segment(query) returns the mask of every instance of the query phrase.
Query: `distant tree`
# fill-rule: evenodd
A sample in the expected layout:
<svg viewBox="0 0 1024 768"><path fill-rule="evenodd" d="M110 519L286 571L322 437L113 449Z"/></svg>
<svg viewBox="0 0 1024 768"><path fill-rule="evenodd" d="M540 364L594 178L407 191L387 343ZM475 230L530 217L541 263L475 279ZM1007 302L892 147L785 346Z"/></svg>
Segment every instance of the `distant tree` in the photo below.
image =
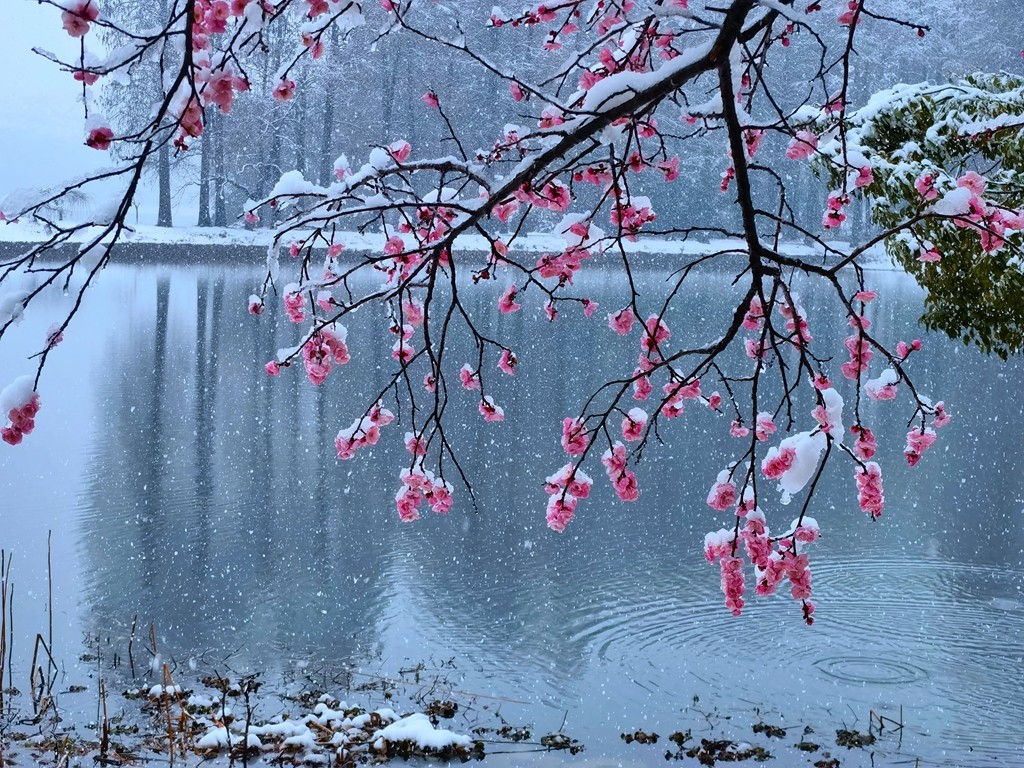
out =
<svg viewBox="0 0 1024 768"><path fill-rule="evenodd" d="M95 177L121 179L125 191L108 216L72 226L55 222L46 243L3 265L0 338L42 291L74 283L80 300L122 236L145 162L170 144L182 152L207 132L214 109L226 115L263 72L274 72L267 89L290 118L248 162L280 178L246 209L247 222L277 218L265 277L249 301L253 316L277 300L302 335L264 366L271 377L300 366L314 386L350 359L344 320L363 307L386 307L382 333L393 333L389 382L364 405L340 404L353 418L335 438L342 461L376 443L399 412L405 425L409 458L395 482L401 520L417 520L424 505L443 514L454 504L456 480L473 496L449 408L456 398L471 398L484 422L503 421L500 376L515 374L518 357L493 317L535 303L553 324L562 313L599 311L575 280L597 258L619 273L628 298L622 306L602 308L611 333L635 337L635 357L622 361L621 376L578 393L578 410L553 427L569 459L545 481L548 527L562 532L593 490L585 469L599 465L622 502L641 496L633 466L687 408L703 405L717 413L737 446L728 456L710 457L708 506L727 514L727 524L706 537L705 555L719 564L727 608L739 615L751 566L758 594L772 594L785 580L809 624L814 610L806 547L820 535L811 513L819 478L830 461L845 461L859 508L874 520L883 510L882 476L865 402L902 399L907 406L906 461L915 465L951 417L912 380L912 363L920 341L884 344L866 317L875 296L861 263L883 241L910 268L907 244L929 236L947 264L988 255L1020 265L1017 239L986 240L996 216L1019 217L1017 197L992 195L1014 180L1002 175L1010 157L993 153L971 173L955 161L956 143L912 161L936 163L931 179L905 173L895 136L919 137L928 125L900 128L898 97L871 104L895 117L871 144L869 111L850 112L854 83L883 84L856 71L878 72L878 56L860 61L857 43L875 33L906 47L928 34L921 22L895 15L889 2L756 0L558 0L510 13L478 3L384 1L370 9L352 0L174 0L158 29L129 31L102 14L96 0L43 0L59 8L68 33L83 40L81 59L56 62L85 83L129 72L141 61L162 61L162 92L145 128L126 130L98 116L86 86L86 142L100 151L116 146L128 162ZM42 338L35 374L19 380L0 395L5 441L17 444L34 426L41 374L78 304ZM363 109L382 118L380 132L357 124L340 139L349 152L333 161L334 182L326 185L314 145L334 144L316 120L331 97L336 114ZM706 269L729 269L735 290L721 297L729 318L716 328L688 322L685 306ZM832 298L831 323L849 329L841 349L811 327L797 288L808 283L824 284ZM345 65L329 89L314 74L325 45L346 38L359 47L347 61L374 79L347 88ZM639 290L634 243L651 238L676 270L661 290ZM850 246L834 238L858 198L878 203L882 233ZM130 44L106 57L88 58L85 45L96 25L127 35ZM438 78L422 90L416 114L391 109L417 68ZM790 173L809 163L829 179L829 189L791 191ZM86 179L7 213L37 219L59 197L93 183ZM528 233L547 233L559 245L540 256L523 246ZM1008 122L992 132L992 146L1015 147L1020 127ZM38 257L80 235L85 245L44 265ZM475 312L466 292L492 290L492 314ZM371 251L343 250L353 230L376 237ZM398 127L417 133L416 146L391 135L367 151L366 144ZM790 499L799 499L792 523L767 522ZM565 349L566 367L586 367L589 350ZM682 248L679 242L726 238L726 246ZM958 186L969 190L968 210L955 206ZM1015 340L996 337L990 347L1008 350ZM285 161L311 175L275 171ZM923 100L935 120L942 107ZM236 136L224 148L248 146ZM420 67L404 67L414 52ZM455 340L469 337L468 354Z"/></svg>
<svg viewBox="0 0 1024 768"><path fill-rule="evenodd" d="M104 112L126 133L144 130L150 119L148 105L158 103L163 94L162 80L167 62L161 57L141 57L132 65L130 79L113 78L98 100ZM126 30L149 29L156 28L169 16L169 0L140 3L133 0L109 0L104 5L104 15L113 22L100 28L100 35L108 46L116 50L131 44L132 37ZM173 223L172 208L171 169L172 159L169 143L163 142L150 161L156 163L158 199L157 226L170 227ZM83 45L82 62L95 63ZM89 87L87 74L84 70L77 78L83 82L83 88Z"/></svg>

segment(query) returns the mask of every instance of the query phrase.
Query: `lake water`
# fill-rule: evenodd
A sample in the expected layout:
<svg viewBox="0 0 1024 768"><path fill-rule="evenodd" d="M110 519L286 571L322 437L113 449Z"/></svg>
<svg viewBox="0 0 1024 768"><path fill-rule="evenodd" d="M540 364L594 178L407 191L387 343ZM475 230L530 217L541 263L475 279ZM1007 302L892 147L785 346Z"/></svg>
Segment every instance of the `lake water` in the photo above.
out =
<svg viewBox="0 0 1024 768"><path fill-rule="evenodd" d="M332 436L359 416L366 394L386 383L390 345L375 309L348 322L353 360L317 390L296 370L268 380L260 365L297 333L276 310L255 321L244 306L259 276L252 268L157 266L108 268L46 371L37 430L17 449L0 446L0 546L15 557L14 675L24 674L36 632L46 632L46 532L52 529L54 653L64 661L67 684L88 684L96 669L78 658L90 646L123 647L133 619L156 628L161 654L198 673L216 665L282 675L348 663L367 673L391 674L419 662L442 669L448 685L501 702L503 716L545 732L560 727L587 745L585 755L514 759L663 765L664 748L623 744L618 734L639 729L746 738L760 718L795 729L811 724L825 744L838 726L866 730L871 710L905 722L902 740L886 737L871 751L834 750L846 765L1022 765L1024 675L1024 365L991 359L930 334L912 368L927 392L948 402L955 420L912 471L901 458L907 416L899 402L868 406L869 421L879 434L888 505L874 525L856 507L847 464L837 462L812 510L825 534L812 553L817 621L806 628L792 599L751 599L742 619L723 609L718 570L702 560L703 534L723 524L703 498L732 446L721 417L696 407L662 432L667 444L649 448L638 471L643 496L633 506L616 503L594 467L595 491L562 537L545 528L542 478L564 463L557 426L580 406L580 382L629 364L637 338L621 341L598 319L622 300L598 273L586 288L603 307L593 320L565 316L548 329L535 306L495 321L522 361L516 379L494 382L507 422L483 425L471 397L457 404L455 437L479 498L475 511L461 488L452 514L403 526L393 509L405 427L391 426L373 451L339 463ZM874 325L884 337L913 338L921 297L911 282L896 273L870 275L881 296ZM727 275L697 275L699 290L672 327L697 333L726 311ZM18 327L9 344L28 353L50 318ZM846 326L811 328L839 356ZM498 293L488 287L466 299L482 317ZM794 752L780 764L809 765L817 758ZM652 269L641 279L660 285L666 276Z"/></svg>

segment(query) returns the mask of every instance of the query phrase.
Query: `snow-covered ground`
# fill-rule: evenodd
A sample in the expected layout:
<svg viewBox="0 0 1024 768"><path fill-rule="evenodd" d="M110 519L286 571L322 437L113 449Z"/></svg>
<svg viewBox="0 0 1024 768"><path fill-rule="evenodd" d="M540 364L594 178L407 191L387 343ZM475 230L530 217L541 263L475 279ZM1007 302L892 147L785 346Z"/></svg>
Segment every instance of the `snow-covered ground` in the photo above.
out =
<svg viewBox="0 0 1024 768"><path fill-rule="evenodd" d="M246 229L234 227L178 227L166 228L149 225L138 225L122 238L122 242L140 244L201 245L267 248L273 244L274 230L268 228ZM623 244L628 252L637 254L698 255L721 251L744 252L745 244L739 239L682 240L650 237ZM0 227L0 243L36 243L45 241L49 235L43 226L19 222ZM530 252L561 251L566 246L563 236L552 233L532 233L518 236L514 243L515 250ZM348 249L358 251L382 251L386 238L382 233L339 232L334 238ZM487 252L491 247L481 235L464 235L457 240L462 252ZM782 250L792 256L811 257L821 252L819 248L790 242ZM871 266L888 267L890 261L879 247L872 251L867 260ZM286 246L303 237L298 233L292 233L280 244ZM849 249L849 243L836 241L830 244L843 253ZM85 230L72 238L75 243L89 238L90 230Z"/></svg>

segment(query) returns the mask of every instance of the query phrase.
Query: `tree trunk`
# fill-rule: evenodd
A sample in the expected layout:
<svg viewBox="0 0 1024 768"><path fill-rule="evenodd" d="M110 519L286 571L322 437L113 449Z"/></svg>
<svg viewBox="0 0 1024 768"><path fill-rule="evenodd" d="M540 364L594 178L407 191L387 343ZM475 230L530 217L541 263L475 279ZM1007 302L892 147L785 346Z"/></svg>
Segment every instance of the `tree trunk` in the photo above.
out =
<svg viewBox="0 0 1024 768"><path fill-rule="evenodd" d="M291 105L294 129L295 153L294 168L305 177L306 169L305 130L305 108L306 100L304 96L299 93Z"/></svg>
<svg viewBox="0 0 1024 768"><path fill-rule="evenodd" d="M212 225L209 208L210 164L211 146L213 139L212 134L213 130L211 125L207 124L200 144L201 158L199 189L199 211L197 224L201 227L208 227Z"/></svg>
<svg viewBox="0 0 1024 768"><path fill-rule="evenodd" d="M214 221L214 225L220 227L227 227L226 203L224 198L225 186L225 162L224 155L225 133L224 116L218 112L211 122L215 122L217 126L213 162L214 166L213 173Z"/></svg>
<svg viewBox="0 0 1024 768"><path fill-rule="evenodd" d="M320 162L319 175L319 183L324 186L328 186L333 180L333 163L335 158L333 148L334 113L333 104L336 90L331 84L327 89L326 98L323 105L323 127L319 151Z"/></svg>
<svg viewBox="0 0 1024 768"><path fill-rule="evenodd" d="M157 226L164 227L173 227L172 218L170 171L170 154L168 144L163 144L158 151L158 184L159 196Z"/></svg>

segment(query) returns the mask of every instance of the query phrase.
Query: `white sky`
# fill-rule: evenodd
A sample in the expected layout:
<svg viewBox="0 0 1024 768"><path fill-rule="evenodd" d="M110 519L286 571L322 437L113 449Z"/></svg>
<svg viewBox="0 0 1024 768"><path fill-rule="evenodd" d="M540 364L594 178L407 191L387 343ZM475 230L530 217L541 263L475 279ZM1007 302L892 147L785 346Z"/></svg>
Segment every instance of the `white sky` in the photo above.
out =
<svg viewBox="0 0 1024 768"><path fill-rule="evenodd" d="M75 52L75 42L62 29L59 11L51 6L42 6L31 0L0 0L3 7L3 21L0 25L0 72L5 73L0 91L0 201L14 188L49 185L108 163L108 155L85 147L80 85L70 75L31 51L32 47L41 47L69 57Z"/></svg>

